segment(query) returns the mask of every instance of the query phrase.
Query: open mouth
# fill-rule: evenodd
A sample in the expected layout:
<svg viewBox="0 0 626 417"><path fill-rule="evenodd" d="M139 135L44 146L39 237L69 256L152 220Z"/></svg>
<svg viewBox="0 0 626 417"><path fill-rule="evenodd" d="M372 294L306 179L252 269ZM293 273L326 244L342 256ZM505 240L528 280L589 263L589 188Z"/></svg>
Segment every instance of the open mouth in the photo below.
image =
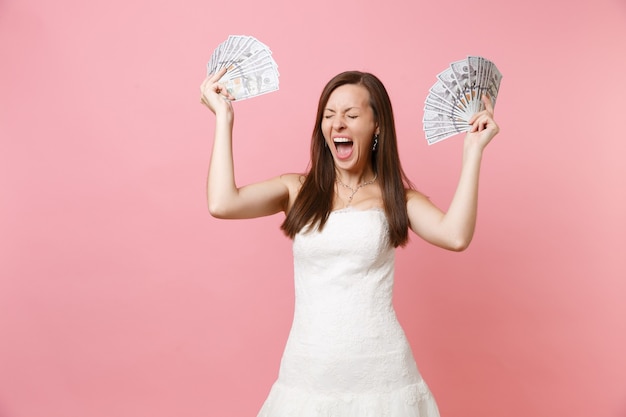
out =
<svg viewBox="0 0 626 417"><path fill-rule="evenodd" d="M337 153L338 157L345 158L349 157L352 152L353 146L353 141L347 138L336 138L333 140Z"/></svg>

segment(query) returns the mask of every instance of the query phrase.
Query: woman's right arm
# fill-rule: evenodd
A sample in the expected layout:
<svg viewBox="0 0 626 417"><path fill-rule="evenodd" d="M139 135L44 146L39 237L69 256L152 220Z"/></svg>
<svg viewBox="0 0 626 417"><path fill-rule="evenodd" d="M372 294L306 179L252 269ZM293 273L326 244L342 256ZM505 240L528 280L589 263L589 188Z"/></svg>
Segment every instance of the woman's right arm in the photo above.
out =
<svg viewBox="0 0 626 417"><path fill-rule="evenodd" d="M201 86L201 100L216 116L214 141L207 179L207 198L209 211L213 217L233 219L261 217L287 210L291 200L290 195L293 195L294 175L286 175L238 188L235 182L232 146L232 137L234 118L234 113L231 101L234 99L218 81L225 73L225 68L221 71L206 78Z"/></svg>

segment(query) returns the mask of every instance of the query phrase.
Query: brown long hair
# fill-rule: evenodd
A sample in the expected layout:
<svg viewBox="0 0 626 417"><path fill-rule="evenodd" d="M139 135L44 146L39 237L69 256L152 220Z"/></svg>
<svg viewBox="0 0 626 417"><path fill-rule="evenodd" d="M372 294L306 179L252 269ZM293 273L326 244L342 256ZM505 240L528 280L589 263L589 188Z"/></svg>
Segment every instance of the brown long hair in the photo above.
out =
<svg viewBox="0 0 626 417"><path fill-rule="evenodd" d="M407 244L409 221L406 206L406 197L405 188L414 188L406 176L400 164L392 106L387 92L381 81L373 74L357 71L346 71L332 78L324 88L319 100L317 114L312 136L310 169L292 206L280 228L292 239L301 229L310 224L316 225L320 231L324 226L332 210L332 201L336 174L334 162L330 149L326 146L321 126L324 111L330 96L335 89L343 85L350 84L361 85L368 90L370 97L370 104L379 127L378 147L372 154L372 167L380 182L385 213L389 224L389 236L391 244L395 247Z"/></svg>

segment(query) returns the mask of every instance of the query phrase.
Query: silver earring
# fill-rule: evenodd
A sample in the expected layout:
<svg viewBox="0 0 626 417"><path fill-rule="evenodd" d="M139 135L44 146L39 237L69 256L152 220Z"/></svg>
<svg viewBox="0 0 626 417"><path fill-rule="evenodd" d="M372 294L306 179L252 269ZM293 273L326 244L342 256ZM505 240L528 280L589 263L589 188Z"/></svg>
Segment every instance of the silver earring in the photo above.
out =
<svg viewBox="0 0 626 417"><path fill-rule="evenodd" d="M378 142L379 135L377 134L375 134L374 137L373 145L372 147L372 151L376 151Z"/></svg>

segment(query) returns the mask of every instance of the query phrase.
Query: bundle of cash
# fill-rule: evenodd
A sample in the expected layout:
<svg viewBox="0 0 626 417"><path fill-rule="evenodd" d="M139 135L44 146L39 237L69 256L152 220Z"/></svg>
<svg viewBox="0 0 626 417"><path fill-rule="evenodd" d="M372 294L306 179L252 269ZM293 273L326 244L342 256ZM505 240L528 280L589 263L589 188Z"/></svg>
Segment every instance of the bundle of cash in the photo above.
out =
<svg viewBox="0 0 626 417"><path fill-rule="evenodd" d="M490 97L492 104L495 105L502 76L494 63L482 57L474 56L468 56L467 58L450 64L448 68L437 75L437 81L431 88L425 102L423 122L425 135L429 145L441 141L458 133L470 131L469 119L476 113L485 110L481 98L484 94Z"/></svg>
<svg viewBox="0 0 626 417"><path fill-rule="evenodd" d="M251 36L231 35L215 49L207 65L207 74L211 75L226 67L226 74L219 80L236 100L241 100L278 90L279 86L279 78L278 67L272 56L272 52L267 46Z"/></svg>

